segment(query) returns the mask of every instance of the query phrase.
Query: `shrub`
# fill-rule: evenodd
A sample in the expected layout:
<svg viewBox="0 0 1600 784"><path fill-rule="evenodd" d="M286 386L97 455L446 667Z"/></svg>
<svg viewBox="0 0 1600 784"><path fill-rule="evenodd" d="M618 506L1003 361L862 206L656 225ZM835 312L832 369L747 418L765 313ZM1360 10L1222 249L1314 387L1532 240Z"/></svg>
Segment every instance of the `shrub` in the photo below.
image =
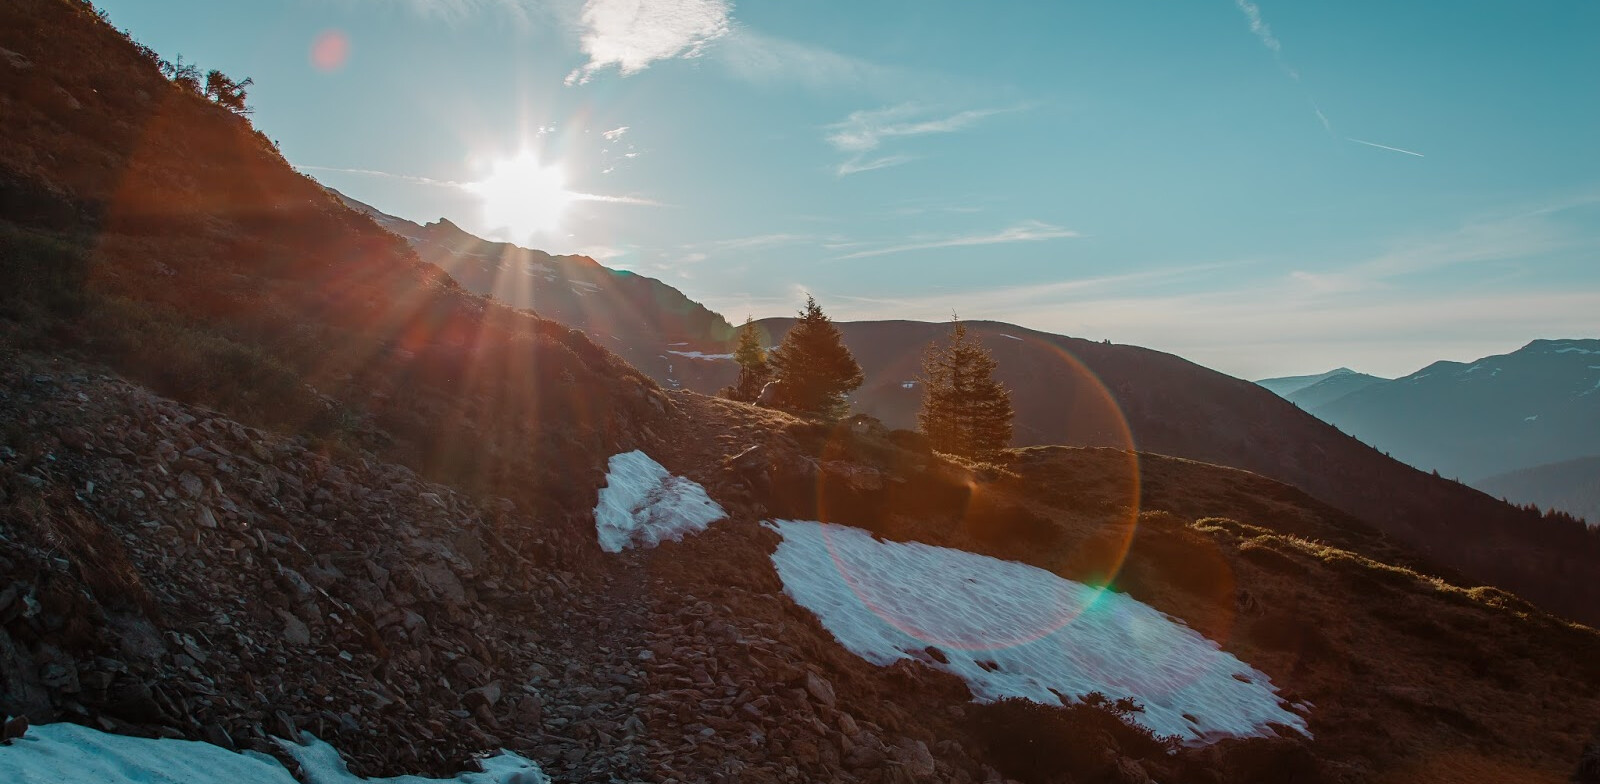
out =
<svg viewBox="0 0 1600 784"><path fill-rule="evenodd" d="M44 314L66 315L78 312L84 305L84 289L88 266L87 252L82 245L66 239L19 228L10 224L0 224L0 277L5 283L0 289L0 317L21 320Z"/></svg>

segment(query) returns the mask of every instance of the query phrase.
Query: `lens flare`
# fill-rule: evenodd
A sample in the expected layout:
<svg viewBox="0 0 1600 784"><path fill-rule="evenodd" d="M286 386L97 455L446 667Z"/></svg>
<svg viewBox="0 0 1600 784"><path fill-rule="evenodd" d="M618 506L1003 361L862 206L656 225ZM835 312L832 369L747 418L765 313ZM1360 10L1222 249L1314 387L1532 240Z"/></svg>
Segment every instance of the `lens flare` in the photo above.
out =
<svg viewBox="0 0 1600 784"><path fill-rule="evenodd" d="M350 51L350 41L345 33L336 29L330 29L318 34L312 44L310 51L310 62L317 69L324 72L333 72L343 67L347 62Z"/></svg>

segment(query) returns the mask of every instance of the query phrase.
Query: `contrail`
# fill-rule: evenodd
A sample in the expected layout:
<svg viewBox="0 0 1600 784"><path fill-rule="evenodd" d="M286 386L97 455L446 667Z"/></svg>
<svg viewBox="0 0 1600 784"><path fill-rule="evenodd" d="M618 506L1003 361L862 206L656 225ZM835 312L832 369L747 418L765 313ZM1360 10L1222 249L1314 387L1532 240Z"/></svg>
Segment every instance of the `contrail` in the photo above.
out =
<svg viewBox="0 0 1600 784"><path fill-rule="evenodd" d="M1396 152L1418 157L1426 157L1422 153L1350 137L1345 137L1346 140L1352 142L1372 147Z"/></svg>

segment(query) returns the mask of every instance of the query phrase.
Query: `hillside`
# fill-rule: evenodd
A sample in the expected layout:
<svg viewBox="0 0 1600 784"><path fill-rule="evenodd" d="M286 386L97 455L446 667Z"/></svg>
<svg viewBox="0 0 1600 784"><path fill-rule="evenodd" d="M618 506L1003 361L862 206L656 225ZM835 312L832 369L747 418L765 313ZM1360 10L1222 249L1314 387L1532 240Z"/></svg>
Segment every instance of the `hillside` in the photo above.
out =
<svg viewBox="0 0 1600 784"><path fill-rule="evenodd" d="M1017 412L1015 443L1128 447L1253 471L1300 488L1320 500L1375 525L1440 562L1480 580L1510 589L1578 618L1594 621L1600 591L1582 576L1600 566L1600 541L1577 527L1546 521L1466 486L1413 469L1361 443L1257 385L1220 374L1171 355L1137 347L1085 341L994 322L968 322L969 329L999 361L998 377L1010 388ZM865 369L866 382L851 399L856 410L876 417L893 427L913 427L921 393L916 384L923 347L948 331L947 325L916 322L840 322L845 342ZM758 321L774 345L793 322L791 318Z"/></svg>
<svg viewBox="0 0 1600 784"><path fill-rule="evenodd" d="M1317 415L1349 433L1413 466L1470 482L1509 471L1591 455L1600 439L1600 339L1536 340L1511 353L1486 357L1470 363L1441 361L1394 381L1367 387L1315 409Z"/></svg>
<svg viewBox="0 0 1600 784"><path fill-rule="evenodd" d="M1522 469L1479 480L1472 484L1485 492L1518 504L1533 504L1544 509L1558 509L1582 518L1591 526L1600 525L1600 456L1592 456Z"/></svg>
<svg viewBox="0 0 1600 784"><path fill-rule="evenodd" d="M300 778L455 774L504 749L563 783L656 782L1115 782L1119 783L1561 782L1571 771L1600 713L1600 635L1570 618L1594 612L1592 540L1386 460L1260 388L1155 352L976 324L1037 387L1035 431L1103 447L1038 446L1008 451L996 466L965 466L865 417L826 424L660 385L581 332L466 290L407 243L294 171L247 120L162 77L158 61L77 0L13 0L0 14L0 261L9 284L0 294L0 710L34 723L0 745L0 781L197 781L197 771L127 767L90 744L74 747L98 766L40 777L71 735L149 742L141 763L173 762L178 739L208 743L208 756ZM885 407L906 392L903 360L944 325L842 325L874 366ZM692 496L706 517L653 546L610 547L612 527L682 525L674 500ZM522 784L543 779L525 767L462 777L462 784ZM873 659L852 645L861 629L900 646ZM1008 681L1038 701L992 700L980 689ZM1016 587L1042 594L999 628L991 608L1018 610ZM1261 468L1253 472L1169 456L1186 450ZM795 567L838 602L810 604ZM1500 577L1538 602L1479 584ZM1303 479L1309 493L1271 478L1269 469Z"/></svg>
<svg viewBox="0 0 1600 784"><path fill-rule="evenodd" d="M373 217L380 225L408 241L421 259L438 266L466 289L583 331L590 339L616 353L669 388L695 382L696 363L685 361L689 352L712 352L732 338L733 329L722 317L656 279L606 267L583 255L555 255L510 244L486 240L468 233L445 219L422 225L389 215L333 190L344 203Z"/></svg>
<svg viewBox="0 0 1600 784"><path fill-rule="evenodd" d="M1385 383L1389 380L1362 373L1349 372L1335 374L1284 396L1304 410L1313 412L1330 403L1356 391L1379 384Z"/></svg>
<svg viewBox="0 0 1600 784"><path fill-rule="evenodd" d="M1353 375L1361 375L1348 368L1341 367L1321 374L1279 377L1257 380L1256 383L1278 395L1287 398L1295 393L1329 379L1342 376Z"/></svg>

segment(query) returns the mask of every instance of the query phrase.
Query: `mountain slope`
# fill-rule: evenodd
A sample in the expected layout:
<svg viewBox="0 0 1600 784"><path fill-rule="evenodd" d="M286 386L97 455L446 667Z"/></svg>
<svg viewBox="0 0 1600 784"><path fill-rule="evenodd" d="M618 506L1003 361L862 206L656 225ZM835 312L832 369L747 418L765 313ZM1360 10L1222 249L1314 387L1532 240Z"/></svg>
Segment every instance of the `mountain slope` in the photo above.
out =
<svg viewBox="0 0 1600 784"><path fill-rule="evenodd" d="M1505 498L1516 504L1534 504L1542 508L1565 511L1584 519L1592 526L1600 525L1600 456L1591 456L1518 470L1475 481L1473 485L1492 495Z"/></svg>
<svg viewBox="0 0 1600 784"><path fill-rule="evenodd" d="M1248 470L1303 489L1316 498L1377 526L1437 561L1482 581L1510 589L1579 618L1600 620L1600 589L1582 576L1600 567L1600 539L1581 530L1516 509L1469 487L1406 466L1357 441L1261 387L1153 350L1070 338L994 322L968 322L969 331L989 349L999 363L998 377L1011 390L1016 411L1016 443L1128 447ZM915 381L925 345L947 333L949 325L914 322L839 322L844 340L864 369L867 381L852 398L853 407L894 427L913 427L921 393ZM769 319L758 322L774 344L793 323L793 319Z"/></svg>
<svg viewBox="0 0 1600 784"><path fill-rule="evenodd" d="M356 774L455 773L477 753L508 747L535 759L561 781L958 782L1017 776L1046 747L1074 780L1205 782L1556 782L1567 772L1600 705L1600 638L1497 589L1473 588L1362 522L1257 474L1121 450L1045 447L1009 453L1007 471L958 466L866 421L828 425L655 385L579 333L464 291L393 236L295 173L247 123L162 79L153 61L77 0L13 0L0 6L0 108L0 261L6 273L0 329L0 709L121 732L272 753L310 732L346 751ZM773 516L809 517L1022 561L1061 577L1104 584L1177 619L1269 676L1314 734L1232 739L1176 748L1135 733L1108 707L1073 693L1018 717L1007 706L975 704L964 682L928 664L942 654L932 645L884 668L852 654L787 594L773 564ZM682 481L700 482L728 517L682 542L613 554L600 550L594 511L610 457L637 449L650 453ZM1101 372L1161 394L1167 379L1197 387L1160 401L1192 428L1194 402L1233 388L1173 357L1105 346ZM1081 373L1057 394L1089 436L1104 403ZM1168 685L1109 674L1120 696L1159 699ZM8 778L35 738L0 746L0 780ZM1294 407L1230 379L1267 412ZM1015 643L985 635L971 649ZM1499 558L1544 555L1501 547Z"/></svg>
<svg viewBox="0 0 1600 784"><path fill-rule="evenodd" d="M468 233L444 218L424 226L387 214L333 190L344 203L371 216L385 228L407 240L423 260L439 266L466 289L581 330L594 341L615 352L665 385L675 386L693 379L700 365L687 361L689 352L713 352L733 337L733 328L720 316L660 281L626 271L612 270L583 255L556 256L506 243L489 241Z"/></svg>
<svg viewBox="0 0 1600 784"><path fill-rule="evenodd" d="M1388 379L1361 373L1349 372L1334 374L1317 382L1287 394L1286 398L1304 410L1313 412L1321 407L1356 391L1380 384L1387 383Z"/></svg>
<svg viewBox="0 0 1600 784"><path fill-rule="evenodd" d="M1600 441L1600 339L1536 340L1509 354L1486 357L1469 364L1439 361L1408 376L1353 392L1315 410L1315 414L1360 439L1416 467L1471 481L1513 470L1590 455Z"/></svg>

